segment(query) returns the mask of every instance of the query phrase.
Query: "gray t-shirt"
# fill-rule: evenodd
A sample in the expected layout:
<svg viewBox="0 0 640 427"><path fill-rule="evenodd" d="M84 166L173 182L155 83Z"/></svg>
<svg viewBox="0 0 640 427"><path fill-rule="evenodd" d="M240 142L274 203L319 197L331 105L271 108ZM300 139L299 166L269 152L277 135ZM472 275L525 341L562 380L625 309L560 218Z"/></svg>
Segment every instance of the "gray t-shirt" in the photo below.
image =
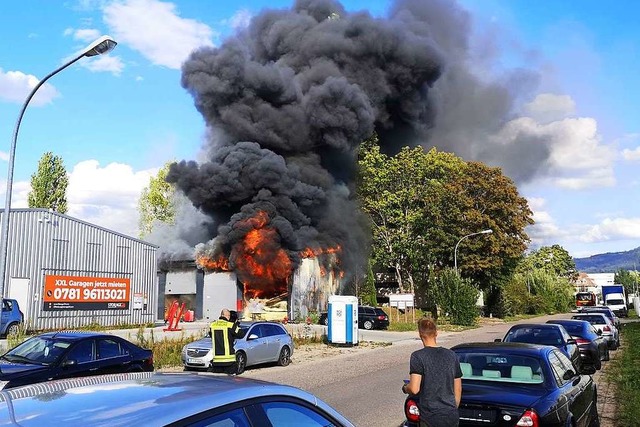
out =
<svg viewBox="0 0 640 427"><path fill-rule="evenodd" d="M425 347L412 353L410 360L410 374L417 374L422 375L422 379L419 396L419 405L421 420L426 421L429 426L438 427L446 427L457 426L459 418L455 400L453 384L455 378L462 378L462 373L458 359L454 351L441 347Z"/></svg>

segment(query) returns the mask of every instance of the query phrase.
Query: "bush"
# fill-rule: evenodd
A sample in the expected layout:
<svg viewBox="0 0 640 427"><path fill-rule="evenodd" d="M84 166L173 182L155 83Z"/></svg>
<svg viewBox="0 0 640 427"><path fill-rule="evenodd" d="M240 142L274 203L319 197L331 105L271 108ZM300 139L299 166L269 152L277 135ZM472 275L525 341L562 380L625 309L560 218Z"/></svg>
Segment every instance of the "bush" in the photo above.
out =
<svg viewBox="0 0 640 427"><path fill-rule="evenodd" d="M479 313L479 309L476 304L478 298L479 292L469 279L463 279L454 269L445 269L439 275L437 279L438 283L438 300L443 312L446 312L452 324L470 326L474 324Z"/></svg>

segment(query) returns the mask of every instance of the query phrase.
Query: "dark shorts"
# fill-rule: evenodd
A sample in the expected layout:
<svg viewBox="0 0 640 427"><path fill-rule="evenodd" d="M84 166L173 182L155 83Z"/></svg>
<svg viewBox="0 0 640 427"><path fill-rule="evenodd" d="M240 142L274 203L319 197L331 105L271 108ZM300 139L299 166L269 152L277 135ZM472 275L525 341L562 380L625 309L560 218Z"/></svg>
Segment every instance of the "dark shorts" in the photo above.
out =
<svg viewBox="0 0 640 427"><path fill-rule="evenodd" d="M441 412L437 413L427 414L425 418L420 420L420 427L458 427L459 423L459 414L457 410L453 412Z"/></svg>

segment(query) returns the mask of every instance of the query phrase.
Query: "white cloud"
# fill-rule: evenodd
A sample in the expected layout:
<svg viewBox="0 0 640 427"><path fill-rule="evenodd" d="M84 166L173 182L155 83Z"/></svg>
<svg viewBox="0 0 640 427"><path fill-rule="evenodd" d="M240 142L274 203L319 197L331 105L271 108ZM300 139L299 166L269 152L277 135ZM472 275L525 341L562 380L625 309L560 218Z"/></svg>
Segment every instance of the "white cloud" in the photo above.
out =
<svg viewBox="0 0 640 427"><path fill-rule="evenodd" d="M531 240L531 246L538 247L548 244L557 240L563 233L561 229L557 225L549 212L545 210L546 208L546 201L542 198L528 198L528 204L533 213L532 217L536 224L527 227L527 233Z"/></svg>
<svg viewBox="0 0 640 427"><path fill-rule="evenodd" d="M78 29L76 30L68 28L64 32L65 35L73 35L73 39L89 43L99 38L101 35L100 31L96 29Z"/></svg>
<svg viewBox="0 0 640 427"><path fill-rule="evenodd" d="M612 240L627 239L640 239L640 218L606 218L599 224L593 226L580 238L584 242L591 243L595 242Z"/></svg>
<svg viewBox="0 0 640 427"><path fill-rule="evenodd" d="M118 77L120 75L125 66L121 59L117 56L112 56L108 54L93 57L86 59L80 62L81 66L93 72L110 72Z"/></svg>
<svg viewBox="0 0 640 427"><path fill-rule="evenodd" d="M117 163L111 163L102 168L97 160L86 160L75 165L69 176L69 185L67 191L67 197L69 209L68 215L135 237L138 232L138 212L137 205L142 189L148 185L150 177L157 174L158 168L140 171L134 171L129 165Z"/></svg>
<svg viewBox="0 0 640 427"><path fill-rule="evenodd" d="M251 19L253 16L249 10L245 9L240 9L229 19L223 22L228 25L234 29L246 28L250 23Z"/></svg>
<svg viewBox="0 0 640 427"><path fill-rule="evenodd" d="M625 160L630 161L640 161L640 147L636 147L635 149L625 149L622 151L622 155Z"/></svg>
<svg viewBox="0 0 640 427"><path fill-rule="evenodd" d="M7 161L9 160L9 153L2 151L0 151L0 160Z"/></svg>
<svg viewBox="0 0 640 427"><path fill-rule="evenodd" d="M29 181L14 181L12 187L12 193L11 208L28 208L28 194L31 190L30 183ZM3 208L4 207L6 191L6 180L2 180L0 187L0 191L1 193L0 200Z"/></svg>
<svg viewBox="0 0 640 427"><path fill-rule="evenodd" d="M541 123L548 123L552 121L564 119L575 114L575 102L569 95L560 95L548 93L544 93L536 96L534 100L524 106L524 110L527 116L532 118Z"/></svg>
<svg viewBox="0 0 640 427"><path fill-rule="evenodd" d="M182 63L194 49L203 46L212 46L213 30L207 25L195 20L182 18L178 15L175 4L153 0L125 0L114 2L104 7L104 20L117 41L137 51L154 63L174 69L179 69Z"/></svg>
<svg viewBox="0 0 640 427"><path fill-rule="evenodd" d="M497 140L507 145L518 138L530 139L533 143L545 144L550 152L547 165L549 169L546 177L551 179L555 185L562 188L577 189L600 187L608 187L615 184L613 165L615 158L615 151L610 147L602 144L601 137L597 130L597 121L592 118L567 118L543 124L530 117L521 117L508 122L496 136Z"/></svg>
<svg viewBox="0 0 640 427"><path fill-rule="evenodd" d="M33 88L39 83L39 79L32 75L28 75L18 71L10 71L4 72L0 67L0 100L5 101L19 103L23 103ZM59 92L49 83L45 83L38 91L31 101L30 105L35 106L42 106L51 103L53 99L59 96Z"/></svg>

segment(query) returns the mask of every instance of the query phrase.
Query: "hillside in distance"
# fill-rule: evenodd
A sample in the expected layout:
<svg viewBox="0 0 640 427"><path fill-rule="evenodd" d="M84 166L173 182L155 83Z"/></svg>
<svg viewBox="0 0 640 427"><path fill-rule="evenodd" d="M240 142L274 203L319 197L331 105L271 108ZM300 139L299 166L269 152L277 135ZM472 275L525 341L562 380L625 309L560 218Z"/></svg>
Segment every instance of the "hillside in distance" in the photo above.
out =
<svg viewBox="0 0 640 427"><path fill-rule="evenodd" d="M586 258L574 258L577 270L581 272L592 273L614 273L621 269L626 270L636 270L640 268L640 247L627 251L594 255Z"/></svg>

